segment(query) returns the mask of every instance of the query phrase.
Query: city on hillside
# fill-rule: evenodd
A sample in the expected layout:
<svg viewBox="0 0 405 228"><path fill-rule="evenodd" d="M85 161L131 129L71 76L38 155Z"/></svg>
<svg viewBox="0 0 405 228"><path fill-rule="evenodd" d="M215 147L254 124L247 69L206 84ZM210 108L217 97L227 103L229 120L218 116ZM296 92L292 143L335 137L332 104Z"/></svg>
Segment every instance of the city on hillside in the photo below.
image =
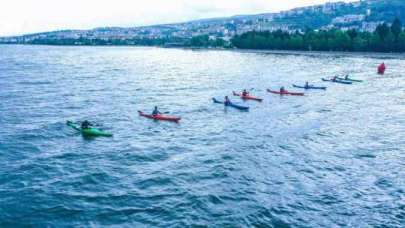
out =
<svg viewBox="0 0 405 228"><path fill-rule="evenodd" d="M311 29L316 31L338 29L343 31L354 30L362 32L374 32L379 25L385 22L391 23L396 17L405 22L405 1L397 0L364 0L350 3L340 2L328 3L321 5L297 8L277 13L270 13L255 15L243 15L226 18L219 18L199 20L181 23L128 28L116 27L109 27L86 30L67 30L0 38L0 43L46 44L67 45L156 45L169 47L174 46L201 46L201 40L192 38L203 36L211 46L217 46L226 47L230 45L233 37L254 31L258 32L269 31L267 32L281 31L289 33L304 32Z"/></svg>

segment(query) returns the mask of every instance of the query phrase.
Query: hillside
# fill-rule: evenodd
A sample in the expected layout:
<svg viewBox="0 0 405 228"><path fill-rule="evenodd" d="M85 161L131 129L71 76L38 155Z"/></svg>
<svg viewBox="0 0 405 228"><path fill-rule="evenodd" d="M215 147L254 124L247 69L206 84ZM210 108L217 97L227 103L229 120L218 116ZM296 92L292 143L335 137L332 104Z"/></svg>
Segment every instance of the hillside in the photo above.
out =
<svg viewBox="0 0 405 228"><path fill-rule="evenodd" d="M114 27L98 28L90 30L68 30L26 35L22 36L0 38L0 43L15 43L71 45L172 45L183 45L191 42L193 37L206 36L211 40L220 40L218 46L230 41L234 36L253 31L273 31L280 30L288 32L305 31L308 29L320 29L329 30L335 28L343 30L356 29L360 31L374 31L378 25L384 22L392 22L396 17L405 22L405 1L401 0L363 0L363 1L348 3L340 2L293 9L284 12L253 15L240 15L227 18L219 18L199 20L182 23L150 26L126 28Z"/></svg>

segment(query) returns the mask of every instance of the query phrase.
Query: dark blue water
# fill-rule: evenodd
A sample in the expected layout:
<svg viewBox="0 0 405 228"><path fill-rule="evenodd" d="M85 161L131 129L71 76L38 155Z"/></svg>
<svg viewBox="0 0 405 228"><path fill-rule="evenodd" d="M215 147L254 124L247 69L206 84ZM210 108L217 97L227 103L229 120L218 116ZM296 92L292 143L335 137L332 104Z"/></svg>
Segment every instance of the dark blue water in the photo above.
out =
<svg viewBox="0 0 405 228"><path fill-rule="evenodd" d="M226 227L334 227L338 226L369 227L376 226L403 227L405 223L405 56L388 57L332 54L288 55L223 51L199 51L151 48L106 47L0 46L0 227L35 226L106 226L151 227L195 226ZM244 88L253 89L252 93L265 99L263 103L241 101L235 97L233 101L252 107L248 113L226 108L210 101L213 96L221 97ZM266 88L289 87L293 83L302 84L307 80L329 87L327 91L310 91L303 97L280 97L266 93ZM66 120L78 121L86 119L99 123L102 128L115 134L113 138L85 138L65 125ZM180 124L157 122L138 117L137 110L151 111L154 105L159 105L160 109L183 117ZM321 83L319 78L347 73L365 82L350 86ZM376 76L376 66L383 61L388 65L387 75Z"/></svg>

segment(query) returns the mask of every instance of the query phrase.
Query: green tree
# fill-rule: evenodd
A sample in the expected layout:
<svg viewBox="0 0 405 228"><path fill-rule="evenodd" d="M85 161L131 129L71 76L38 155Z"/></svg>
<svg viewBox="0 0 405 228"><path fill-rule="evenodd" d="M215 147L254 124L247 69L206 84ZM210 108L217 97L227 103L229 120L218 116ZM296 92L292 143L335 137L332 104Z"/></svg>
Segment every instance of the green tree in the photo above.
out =
<svg viewBox="0 0 405 228"><path fill-rule="evenodd" d="M191 42L190 40L190 45L196 47L204 47L208 46L209 42L209 38L208 35L204 35L200 36L192 37Z"/></svg>
<svg viewBox="0 0 405 228"><path fill-rule="evenodd" d="M404 52L405 50L405 32L403 32L399 35L397 45L398 43L398 49L396 49L400 52Z"/></svg>
<svg viewBox="0 0 405 228"><path fill-rule="evenodd" d="M384 42L385 39L388 35L390 33L390 29L386 23L384 23L379 25L378 25L376 29L376 33L377 33L381 40L382 41Z"/></svg>
<svg viewBox="0 0 405 228"><path fill-rule="evenodd" d="M391 31L393 34L395 38L395 42L398 42L399 35L401 34L402 30L402 24L400 20L398 19L400 18L396 18L392 24L391 27Z"/></svg>
<svg viewBox="0 0 405 228"><path fill-rule="evenodd" d="M358 34L357 30L353 29L351 29L347 31L347 33L352 41L353 40L358 36Z"/></svg>
<svg viewBox="0 0 405 228"><path fill-rule="evenodd" d="M405 31L400 30L397 38L395 38L396 35L388 25L385 23L378 26L378 27L373 33L367 32L361 32L357 30L352 30L344 31L335 29L318 31L308 30L304 33L294 32L296 33L287 33L280 30L272 32L248 32L239 36L234 37L231 41L234 46L238 48L255 49L269 49L292 50L305 50L328 51L366 51L389 52L405 52Z"/></svg>
<svg viewBox="0 0 405 228"><path fill-rule="evenodd" d="M217 47L221 47L225 46L225 41L223 39L219 38L217 38L214 42L213 46Z"/></svg>

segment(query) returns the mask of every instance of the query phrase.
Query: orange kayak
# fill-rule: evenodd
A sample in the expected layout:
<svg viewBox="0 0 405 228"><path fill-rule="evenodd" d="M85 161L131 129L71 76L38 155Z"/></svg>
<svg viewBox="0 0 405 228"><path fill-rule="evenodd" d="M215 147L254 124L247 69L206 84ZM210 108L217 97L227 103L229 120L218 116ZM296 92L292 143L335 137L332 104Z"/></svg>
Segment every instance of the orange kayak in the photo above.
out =
<svg viewBox="0 0 405 228"><path fill-rule="evenodd" d="M154 115L146 114L141 111L138 111L139 115L143 117L145 117L151 119L165 121L178 122L182 119L179 117L169 116L160 114L158 115Z"/></svg>
<svg viewBox="0 0 405 228"><path fill-rule="evenodd" d="M242 96L244 95L234 92L233 93L234 96L238 96L242 98L240 99L249 100L253 100L261 102L263 101L263 99L248 95L246 96Z"/></svg>
<svg viewBox="0 0 405 228"><path fill-rule="evenodd" d="M266 90L270 93L282 95L286 95L297 96L304 96L304 93L289 92L287 91L281 93L280 91L275 91L268 89Z"/></svg>

